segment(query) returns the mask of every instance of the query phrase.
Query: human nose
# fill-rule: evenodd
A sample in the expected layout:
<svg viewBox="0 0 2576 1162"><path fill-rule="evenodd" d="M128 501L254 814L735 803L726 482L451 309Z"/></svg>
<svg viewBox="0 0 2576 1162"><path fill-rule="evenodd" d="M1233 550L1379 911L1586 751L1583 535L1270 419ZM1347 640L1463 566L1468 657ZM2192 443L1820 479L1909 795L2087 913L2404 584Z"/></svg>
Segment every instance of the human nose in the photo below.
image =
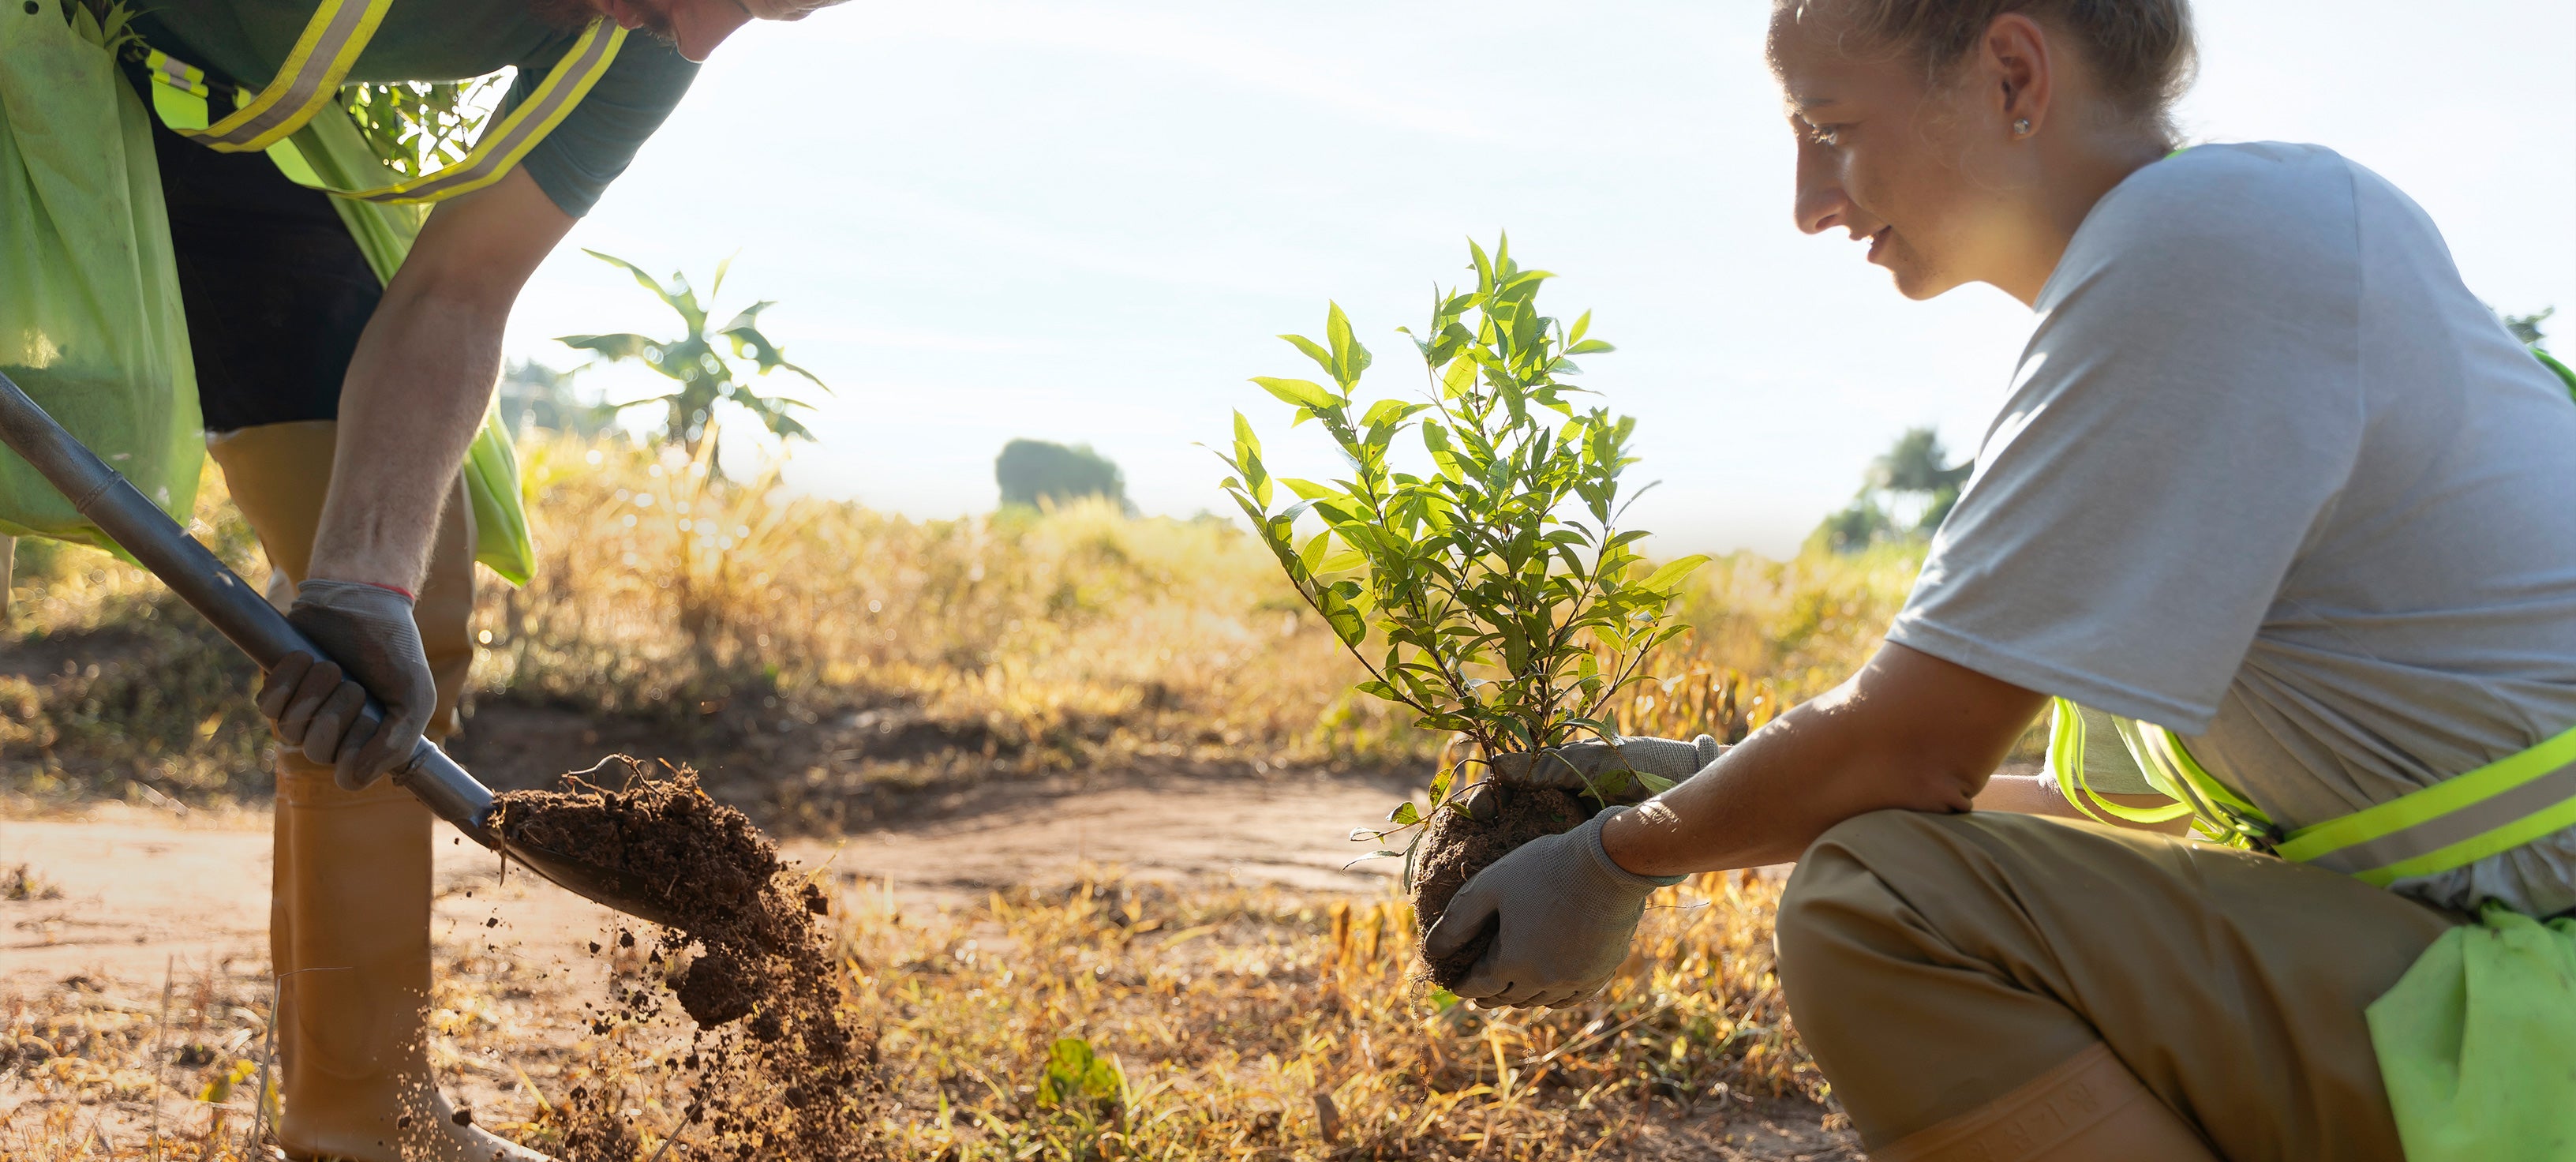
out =
<svg viewBox="0 0 2576 1162"><path fill-rule="evenodd" d="M1800 230L1812 236L1839 225L1850 226L1856 208L1844 191L1838 158L1817 142L1802 140L1798 148L1792 213Z"/></svg>

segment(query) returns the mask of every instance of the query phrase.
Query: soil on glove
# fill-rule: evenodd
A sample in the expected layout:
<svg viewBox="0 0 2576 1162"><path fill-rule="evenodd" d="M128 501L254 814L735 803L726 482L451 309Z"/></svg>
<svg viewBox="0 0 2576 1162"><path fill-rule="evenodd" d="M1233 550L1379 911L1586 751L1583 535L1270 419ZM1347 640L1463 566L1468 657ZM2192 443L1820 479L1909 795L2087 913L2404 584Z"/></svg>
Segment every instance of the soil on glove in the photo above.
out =
<svg viewBox="0 0 2576 1162"><path fill-rule="evenodd" d="M687 1055L663 1063L685 1079L688 1157L727 1159L786 1158L841 1162L885 1157L868 1128L883 1091L876 1074L876 1034L848 1006L823 919L829 911L826 895L780 861L774 843L738 811L707 798L692 771L653 780L640 762L624 760L624 785L614 790L566 776L562 790L502 793L494 823L506 836L628 873L661 888L662 903L683 927L660 930L648 961L659 972L640 983L613 979L607 1003L594 1009L594 1031L605 1035L614 1020L648 1020L670 995L699 1027ZM623 1116L627 1096L603 1084L571 1090L565 1128L566 1162L632 1162L636 1141ZM620 930L613 939L631 949L635 933Z"/></svg>
<svg viewBox="0 0 2576 1162"><path fill-rule="evenodd" d="M1426 936L1454 895L1478 872L1520 846L1535 839L1571 830L1589 819L1598 807L1568 789L1487 782L1470 789L1459 801L1470 809L1466 815L1445 808L1433 812L1415 859L1415 875L1410 888L1417 924L1417 936ZM1489 919L1482 930L1457 951L1442 959L1423 958L1424 975L1435 986L1447 990L1462 982L1498 932L1498 919Z"/></svg>

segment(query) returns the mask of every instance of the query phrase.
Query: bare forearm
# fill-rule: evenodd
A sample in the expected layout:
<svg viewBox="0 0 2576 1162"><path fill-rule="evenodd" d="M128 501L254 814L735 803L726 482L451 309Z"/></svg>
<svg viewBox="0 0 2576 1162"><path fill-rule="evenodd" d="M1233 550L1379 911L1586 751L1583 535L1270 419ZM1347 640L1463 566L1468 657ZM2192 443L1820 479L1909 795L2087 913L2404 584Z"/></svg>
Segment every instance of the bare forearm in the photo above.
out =
<svg viewBox="0 0 2576 1162"><path fill-rule="evenodd" d="M2039 696L1901 647L1891 646L1841 689L1781 716L1692 779L1604 826L1603 846L1618 865L1641 875L1667 875L1792 861L1831 826L1860 814L1885 809L1965 812L2044 700Z"/></svg>
<svg viewBox="0 0 2576 1162"><path fill-rule="evenodd" d="M404 288L399 282L390 290L358 344L341 397L337 447L329 494L311 560L313 576L416 589L444 502L450 496L456 471L479 425L498 374L501 339L508 311L491 305Z"/></svg>
<svg viewBox="0 0 2576 1162"><path fill-rule="evenodd" d="M2188 817L2153 824L2132 822L2113 817L2104 811L2098 820L2075 807L2056 785L2038 776L1995 776L1974 799L1975 810L2019 813L2073 819L2092 819L2125 828L2174 835L2187 834L2191 825ZM2157 795L2106 794L2098 796L2116 806L2141 809L2170 808L2173 801Z"/></svg>
<svg viewBox="0 0 2576 1162"><path fill-rule="evenodd" d="M441 510L497 380L503 328L522 285L573 224L522 169L514 168L494 185L444 203L432 214L363 333L344 382L334 469L312 559L312 576L416 589Z"/></svg>
<svg viewBox="0 0 2576 1162"><path fill-rule="evenodd" d="M2059 793L2053 785L2038 776L2019 776L1997 775L1974 798L1975 810L2073 818L2082 817Z"/></svg>

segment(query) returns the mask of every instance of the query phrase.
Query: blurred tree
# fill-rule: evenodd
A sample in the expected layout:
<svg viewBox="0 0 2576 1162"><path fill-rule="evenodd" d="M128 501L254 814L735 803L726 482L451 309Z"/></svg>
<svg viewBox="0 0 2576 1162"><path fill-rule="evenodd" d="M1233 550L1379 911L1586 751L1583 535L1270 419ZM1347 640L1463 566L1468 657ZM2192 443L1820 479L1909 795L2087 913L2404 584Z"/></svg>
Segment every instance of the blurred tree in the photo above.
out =
<svg viewBox="0 0 2576 1162"><path fill-rule="evenodd" d="M508 89L515 70L506 70L478 78L453 82L380 82L346 85L341 91L341 102L376 155L403 177L417 177L462 160Z"/></svg>
<svg viewBox="0 0 2576 1162"><path fill-rule="evenodd" d="M580 368L563 372L530 359L510 364L499 381L496 404L504 425L513 431L542 429L582 438L596 437L610 428L619 409L603 402L585 402L573 391L573 381Z"/></svg>
<svg viewBox="0 0 2576 1162"><path fill-rule="evenodd" d="M666 395L615 405L618 409L659 404L668 409L660 440L681 444L693 458L715 425L717 403L731 403L751 413L780 439L813 439L812 433L788 411L812 406L792 397L759 394L720 349L728 346L734 359L752 359L761 378L782 367L829 391L811 372L784 360L781 349L757 328L757 316L775 302L757 301L711 331L708 312L683 274L675 272L666 286L631 263L596 251L584 251L625 271L680 316L685 329L676 339L656 340L634 333L564 336L557 341L595 353L604 361L636 360L679 385ZM719 263L708 296L718 294L731 260Z"/></svg>
<svg viewBox="0 0 2576 1162"><path fill-rule="evenodd" d="M2544 334L2540 325L2555 314L2554 305L2535 314L2523 315L2503 315L2502 321L2510 333L2519 341L2529 346L2544 346Z"/></svg>
<svg viewBox="0 0 2576 1162"><path fill-rule="evenodd" d="M1973 460L1952 464L1934 429L1925 427L1906 430L1886 453L1875 459L1853 504L1823 520L1815 535L1837 552L1856 552L1878 542L1903 537L1929 537L1946 518L1972 472ZM1910 522L1899 519L1898 511L1918 508L1921 513Z"/></svg>
<svg viewBox="0 0 2576 1162"><path fill-rule="evenodd" d="M1124 491L1123 472L1111 461L1086 445L1070 446L1029 439L1015 439L1007 443L995 462L1002 505L1037 507L1042 501L1058 504L1093 496L1104 497L1132 512Z"/></svg>

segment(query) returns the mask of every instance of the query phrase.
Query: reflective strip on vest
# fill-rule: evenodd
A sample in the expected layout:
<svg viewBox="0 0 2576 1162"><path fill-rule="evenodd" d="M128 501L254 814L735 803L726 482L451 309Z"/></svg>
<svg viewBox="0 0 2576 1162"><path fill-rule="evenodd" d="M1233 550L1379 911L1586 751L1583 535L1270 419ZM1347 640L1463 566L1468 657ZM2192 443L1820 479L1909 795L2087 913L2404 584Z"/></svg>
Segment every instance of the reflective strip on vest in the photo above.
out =
<svg viewBox="0 0 2576 1162"><path fill-rule="evenodd" d="M212 95L203 70L171 57L157 49L147 53L146 66L156 82L199 98Z"/></svg>
<svg viewBox="0 0 2576 1162"><path fill-rule="evenodd" d="M278 72L265 89L232 114L202 129L173 129L220 152L264 150L300 127L332 99L389 8L391 0L324 0ZM156 68L156 78L166 75Z"/></svg>
<svg viewBox="0 0 2576 1162"><path fill-rule="evenodd" d="M2092 789L2085 769L2087 740L2085 724L2076 702L2059 697L2053 701L2051 731L2048 747L2048 764L2057 776L2063 795L2065 786L2073 785L2078 794L2064 794L2069 803L2097 822L2110 823L2112 819L2147 825L2161 824L2195 814L2190 803L2178 801L2166 807L2147 808L2133 807L2113 802ZM2150 771L2150 781L2163 789Z"/></svg>
<svg viewBox="0 0 2576 1162"><path fill-rule="evenodd" d="M2158 789L2178 801L2180 809L2124 810L2081 791L2120 818L2143 823L2190 813L2202 835L2231 845L2269 851L2288 861L2310 863L2384 888L2398 880L2444 873L2576 825L2576 728L2517 754L2368 808L2284 834L2260 809L2206 772L2172 730L2129 719L2114 719L2124 743ZM2061 773L2082 762L2081 738L2066 741L2070 729L2080 734L2081 723L2073 703L2060 699L2052 725L2051 762ZM2100 819L2085 803L2069 795L2080 811Z"/></svg>
<svg viewBox="0 0 2576 1162"><path fill-rule="evenodd" d="M2396 880L2449 871L2576 824L2576 729L2518 754L2370 808L2292 832L2277 849L2283 858L2312 863L2383 887Z"/></svg>
<svg viewBox="0 0 2576 1162"><path fill-rule="evenodd" d="M328 190L337 196L390 204L414 204L434 202L488 186L505 175L573 110L611 65L626 36L626 29L604 21L594 21L528 99L479 139L468 155L457 163L420 177L370 190Z"/></svg>
<svg viewBox="0 0 2576 1162"><path fill-rule="evenodd" d="M354 41L333 40L340 50L336 65L320 59L318 45L358 9L344 0L325 3L297 45L299 53L267 88L234 114L208 127L207 99L212 94L203 70L155 50L147 55L147 69L154 83L154 109L172 130L225 152L265 148L293 181L338 197L399 205L432 203L489 186L500 179L567 117L611 66L628 32L607 20L594 20L524 102L486 131L461 161L428 174L372 189L345 189L323 184L287 138L331 102L340 81L372 35L388 0L372 0ZM260 116L281 108L287 95L305 90L291 80L300 74L329 78L318 99L291 115ZM244 138L254 120L265 129Z"/></svg>

